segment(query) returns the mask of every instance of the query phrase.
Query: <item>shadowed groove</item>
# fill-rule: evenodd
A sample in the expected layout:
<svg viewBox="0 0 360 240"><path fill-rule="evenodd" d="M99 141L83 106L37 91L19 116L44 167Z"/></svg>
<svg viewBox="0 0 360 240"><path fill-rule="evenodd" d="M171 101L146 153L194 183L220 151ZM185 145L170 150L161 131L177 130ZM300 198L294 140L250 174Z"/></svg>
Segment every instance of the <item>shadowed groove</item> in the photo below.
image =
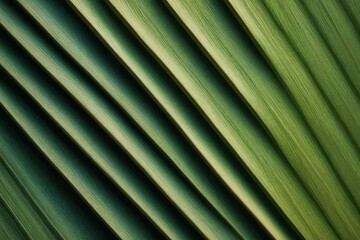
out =
<svg viewBox="0 0 360 240"><path fill-rule="evenodd" d="M246 102L248 106L252 111L253 113L263 125L263 126L272 138L272 140L275 144L277 142L272 136L271 131L269 131L266 125L259 116L258 116L256 111L252 108L251 104L246 101L246 97L245 99L237 90L236 86L234 85L226 74L221 68L216 61L207 51L207 47L202 45L201 43L186 25L181 19L178 15L177 17L178 21L182 24L187 31L194 40L205 53L206 56L211 60L214 65L222 74L229 82L230 85L233 86L234 90L238 92L239 96L241 98ZM176 16L178 11L172 8L170 3L166 3L166 4L174 15ZM221 17L217 17L223 19L227 16L223 16ZM297 175L295 171L294 170L292 174ZM232 20L238 22L236 21L238 20L234 19ZM326 219L326 217L324 214L324 219ZM252 44L248 42L249 46L250 45ZM229 25L227 29L230 29ZM250 41L250 38L247 40ZM300 179L298 180L302 182ZM178 3L177 1L175 4ZM216 9L219 9L219 5L218 8ZM235 23L232 24L236 25ZM224 5L223 8L225 7Z"/></svg>
<svg viewBox="0 0 360 240"><path fill-rule="evenodd" d="M132 160L128 159L124 155L113 141L109 136L106 136L106 133L100 133L97 129L99 127L92 128L91 137L94 139L101 139L101 142L98 143L97 149L103 151L102 157L105 162L105 158L112 158L113 164L109 165L114 168L119 169L125 168L119 172L119 171L114 169L114 171L109 171L109 166L106 167L105 174L109 176L111 181L115 183L115 185L122 185L120 181L127 181L125 178L129 178L136 179L137 184L144 184L142 191L146 192L145 190L147 185L146 184L147 181L139 171L135 169L131 164ZM64 130L80 147L83 151L88 153L86 154L91 156L89 157L97 159L97 163L94 164L102 171L104 171L101 166L100 167L98 162L102 160L97 156L89 152L89 148L79 142L79 137L72 138L77 135L75 135L71 132L69 132L69 128L64 125L61 127L68 130ZM91 118L83 114L81 109L76 109L78 110L74 110L80 118L73 118L74 122L81 122L83 126L87 126L89 127L87 131L89 132L92 126L97 126L96 122L92 122ZM174 213L174 209L168 204L162 200L158 199L152 200L160 203L163 205L157 205L163 207L163 211L166 210L165 213L169 213L167 221L171 221L169 218L171 214L178 218L178 214ZM44 82L43 85L46 84L48 85L47 91L45 86L43 86L44 92L56 92L56 89L61 89L61 87L49 87L52 85ZM152 198L161 196L162 194L155 189L151 190L153 191L147 193L149 199L151 196ZM116 163L117 159L114 159L116 155L119 155L119 153L122 153L122 164ZM61 124L55 114L50 110L50 115L56 119L55 121L61 126L62 122ZM114 172L118 171L118 176L126 177L122 180L117 177L116 181L112 178L116 176ZM132 190L128 186L126 191L122 190L127 196L127 191L130 191ZM78 103L72 102L69 106L75 107ZM65 97L64 93L60 93L58 90L58 96L61 95ZM64 99L61 104L65 104L63 107L66 107L65 101ZM29 87L25 84L25 88L29 91ZM146 199L146 195L142 195L142 199ZM73 99L71 95L68 95L69 99ZM149 190L155 187L148 186ZM102 142L107 143L101 147ZM37 86L42 86L39 81ZM125 175L122 171L128 172ZM45 107L45 110L49 111L49 109ZM86 143L86 138L82 140ZM37 96L38 100L42 97ZM31 69L35 69L34 65ZM68 111L70 115L72 111ZM184 224L176 224L182 226ZM30 60L25 62L31 62ZM34 91L32 96L34 97ZM56 98L54 95L52 98ZM96 144L96 141L92 145ZM106 162L110 162L107 159ZM128 167L129 163L131 165Z"/></svg>
<svg viewBox="0 0 360 240"><path fill-rule="evenodd" d="M62 125L62 127L65 128L68 133L70 134L72 133L68 131L75 131L73 130L75 129L71 130L66 124L64 125L63 126L61 122L62 121L70 121L65 119L61 120L60 122L59 117L57 112L56 114L57 109L55 112L47 106L46 105L50 104L45 102L49 100L45 100L44 98L34 92L35 91L30 89L32 88L26 87L30 92L33 92L31 94L42 102L43 107L47 110L45 111L50 111L50 115L52 115L56 120L58 124ZM64 105L60 108L67 109L69 115L65 117L64 114L63 115L64 118L70 117L71 112L74 112L72 113L73 115L76 111L78 114L77 114L78 116L80 112L79 110L75 111L74 110L70 111L69 107L66 106L64 99L63 101L58 102L58 104L61 102L61 105ZM152 172L154 170L150 170L150 173L148 169L152 168L151 166L147 167L144 163L139 162L139 159L137 159L138 162L141 163L142 168L146 167L145 168L147 172L151 174L152 178L154 178L154 176ZM181 174L177 173L173 171L173 178L175 179L179 179L176 181L180 181L181 178ZM92 134L94 135L93 138L99 140L104 138L101 137L96 135L93 128L92 132L93 130ZM164 167L168 169L167 172L171 168L166 162L162 161L163 167ZM55 92L56 91L44 88L43 89L44 91L42 92L55 93ZM178 184L182 184L179 186L183 186L183 187L187 185L185 182L184 183L178 182ZM75 140L79 143L80 143L79 137L75 137L77 136L75 135L72 136L76 138L79 140ZM93 145L88 142L88 140L84 139L81 140L89 143L89 145ZM76 128L80 130L82 127L81 128L79 124ZM38 85L44 87L45 82L41 84ZM76 120L73 118L72 122L76 122L80 120ZM162 188L167 185L161 184L160 185ZM106 146L102 147L102 151L105 151L105 147ZM176 200L178 206L179 203L184 204ZM150 154L155 154L155 152L151 153L152 152L147 152ZM50 98L54 99L56 98L58 98L54 96ZM60 96L60 92L57 94L59 98ZM75 107L75 104L71 104L71 106ZM159 184L159 182L160 181L156 180L157 184ZM207 205L204 201L203 204L205 206ZM82 125L84 125L86 123L83 121ZM185 206L181 205L179 206L182 208ZM35 69L34 65L31 69ZM24 87L29 84L27 82ZM150 159L151 155L148 155L150 161ZM105 156L103 156L103 160L105 160ZM213 210L208 210L210 214L210 211L212 212ZM129 126L128 125L127 131L129 130ZM189 198L193 196L189 195L188 195ZM198 197L200 201L201 198L202 197ZM23 83L22 84L26 83L22 80ZM160 159L160 155L157 153L159 157ZM179 188L179 191L181 191L181 188ZM172 201L173 199L175 198L171 197ZM203 214L206 214L206 212L203 212ZM130 149L127 149L127 153L129 150ZM183 225L181 224L180 224L179 227ZM83 145L83 147L85 146L86 148L86 145ZM145 147L145 145L141 145L144 147ZM55 105L54 103L54 107L56 108ZM174 186L172 187L176 187L178 186ZM88 125L91 126L91 124ZM155 157L155 156L156 155L152 156ZM99 158L98 162L100 160ZM185 181L183 180L181 180L181 181ZM167 195L169 194L168 192ZM200 210L203 211L205 210ZM185 230L181 231L182 232Z"/></svg>
<svg viewBox="0 0 360 240"><path fill-rule="evenodd" d="M76 6L76 4L80 4L82 2L78 3L74 3ZM99 7L98 5L96 9L99 9L100 5ZM104 40L103 40L104 42L106 41ZM103 29L105 28L100 28ZM93 24L94 24L94 23L93 22ZM120 23L119 22L119 24L120 24ZM90 25L90 24L89 23L89 25ZM97 27L98 27L98 26L97 25ZM110 48L111 48L111 47L110 46ZM116 54L116 53L115 52L115 54Z"/></svg>
<svg viewBox="0 0 360 240"><path fill-rule="evenodd" d="M89 160L80 149L77 148L58 126L54 125L54 123L45 116L43 110L38 107L32 107L32 112L26 111L27 119L31 119L36 116L36 123L42 123L42 131L34 135L33 129L27 127L21 120L22 115L13 115L14 114L24 114L24 112L15 112L20 109L14 107L7 108L11 102L6 102L6 110L10 112L22 126L28 134L46 156L49 157L59 170L63 173L82 195L86 201L90 201L90 205L94 208L96 213L101 215L101 217L107 219L105 223L112 225L113 230L118 234L123 235L129 234L129 232L119 232L120 229L124 229L124 225L120 228L114 229L114 222L109 222L109 216L104 215L104 212L99 212L104 206L108 207L115 202L116 197L117 208L113 208L111 214L115 214L117 210L122 210L122 214L133 214L131 218L121 220L120 223L129 222L126 224L138 224L133 226L139 228L140 232L132 232L132 235L127 235L127 238L136 238L136 236L156 236L155 239L161 239L163 238L156 229L120 191L105 177L101 171L93 165L85 164ZM95 199L88 194L87 189L80 187L79 183L89 187L95 187L99 190L101 189L102 193L99 193ZM57 141L57 145L52 145L54 142L44 144L42 135L48 132L49 130L53 135L47 134L47 137L52 136L57 137L52 139ZM57 149L61 149L62 155L68 154L68 158L63 158L62 161L66 161L67 165L59 162ZM96 178L87 179L87 182L82 182L81 178L87 176L96 176ZM82 173L75 178L72 172L81 169ZM11 82L12 92L15 89L20 90ZM98 200L101 205L94 205L94 199ZM27 101L27 105L36 104L31 101ZM0 88L3 92L5 87L2 81L2 88ZM22 97L27 97L24 92ZM102 189L97 187L103 185ZM103 198L107 198L105 203ZM42 141L42 145L38 144ZM77 156L74 160L73 156ZM8 91L3 93L8 94ZM3 101L8 100L3 98ZM48 119L45 124L45 119ZM20 105L18 107L24 107ZM68 168L72 166L74 168ZM2 96L7 97L8 95Z"/></svg>
<svg viewBox="0 0 360 240"><path fill-rule="evenodd" d="M298 3L294 0L287 2L250 2L243 0L232 0L228 2L179 0L93 1L0 0L0 117L0 161L3 174L0 181L0 218L9 224L0 227L0 238L47 239L55 232L59 238L120 239L311 239L315 238L338 239L357 238L359 204L357 184L360 155L357 124L359 94L352 87L357 86L359 29L356 25L357 2L350 0L335 0Z"/></svg>
<svg viewBox="0 0 360 240"><path fill-rule="evenodd" d="M79 196L77 192L66 181L66 180L49 162L36 148L33 144L25 135L7 113L1 107L0 112L2 117L0 120L0 128L3 138L0 150L8 164L18 173L20 179L32 195L43 208L43 210L49 213L48 218L53 219L53 223L57 225L59 230L64 232L64 237L73 237L86 236L90 239L95 239L104 236L109 239L115 238L112 234L111 230L98 218L88 206ZM67 219L71 222L65 226L66 232L61 226L63 219ZM42 180L46 180L43 184L36 184ZM71 231L67 230L71 224ZM26 160L22 157L26 154Z"/></svg>

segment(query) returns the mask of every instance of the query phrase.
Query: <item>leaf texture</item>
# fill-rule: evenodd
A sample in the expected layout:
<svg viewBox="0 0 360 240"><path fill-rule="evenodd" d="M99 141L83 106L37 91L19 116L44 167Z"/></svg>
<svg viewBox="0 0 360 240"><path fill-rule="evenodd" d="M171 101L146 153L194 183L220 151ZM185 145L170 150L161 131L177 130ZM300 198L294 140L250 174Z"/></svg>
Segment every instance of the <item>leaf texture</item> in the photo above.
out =
<svg viewBox="0 0 360 240"><path fill-rule="evenodd" d="M0 0L0 220L0 239L333 239L360 239L360 72L359 9L356 1L307 1L182 0L94 1Z"/></svg>

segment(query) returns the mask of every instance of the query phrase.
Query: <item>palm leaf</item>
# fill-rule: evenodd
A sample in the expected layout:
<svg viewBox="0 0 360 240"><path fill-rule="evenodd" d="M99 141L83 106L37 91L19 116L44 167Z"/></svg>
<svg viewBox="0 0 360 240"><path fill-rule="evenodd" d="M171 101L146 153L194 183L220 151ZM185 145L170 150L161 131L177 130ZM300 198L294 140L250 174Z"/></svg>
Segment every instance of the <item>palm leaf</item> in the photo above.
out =
<svg viewBox="0 0 360 240"><path fill-rule="evenodd" d="M358 10L356 1L252 1L232 0L228 2L179 0L155 1L148 0L72 1L21 0L17 2L0 0L0 60L1 64L0 97L0 220L6 224L0 226L0 237L6 239L292 239L356 239L360 237L360 103L359 98L360 52Z"/></svg>

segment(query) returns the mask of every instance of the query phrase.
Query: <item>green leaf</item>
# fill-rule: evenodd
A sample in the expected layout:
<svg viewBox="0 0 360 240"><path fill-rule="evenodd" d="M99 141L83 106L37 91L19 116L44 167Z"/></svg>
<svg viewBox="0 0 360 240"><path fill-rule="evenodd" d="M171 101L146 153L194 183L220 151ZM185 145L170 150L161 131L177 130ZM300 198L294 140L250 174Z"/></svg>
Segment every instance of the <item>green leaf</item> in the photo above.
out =
<svg viewBox="0 0 360 240"><path fill-rule="evenodd" d="M184 0L92 1L0 0L0 222L0 239L272 239L356 239L360 237L360 80L359 5L353 0L286 1L202 0L196 1Z"/></svg>

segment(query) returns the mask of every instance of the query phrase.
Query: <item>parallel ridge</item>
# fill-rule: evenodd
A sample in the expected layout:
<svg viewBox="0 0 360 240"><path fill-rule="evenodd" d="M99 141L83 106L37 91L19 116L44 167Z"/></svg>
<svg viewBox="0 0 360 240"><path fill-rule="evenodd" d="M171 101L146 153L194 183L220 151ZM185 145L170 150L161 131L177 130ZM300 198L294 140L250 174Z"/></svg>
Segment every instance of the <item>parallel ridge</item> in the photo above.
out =
<svg viewBox="0 0 360 240"><path fill-rule="evenodd" d="M318 239L360 239L360 45L356 3L349 1L254 1L236 0L225 3L215 0L203 1L181 0L154 1L148 0L126 1L121 0L97 1L0 0L0 222L0 239Z"/></svg>

